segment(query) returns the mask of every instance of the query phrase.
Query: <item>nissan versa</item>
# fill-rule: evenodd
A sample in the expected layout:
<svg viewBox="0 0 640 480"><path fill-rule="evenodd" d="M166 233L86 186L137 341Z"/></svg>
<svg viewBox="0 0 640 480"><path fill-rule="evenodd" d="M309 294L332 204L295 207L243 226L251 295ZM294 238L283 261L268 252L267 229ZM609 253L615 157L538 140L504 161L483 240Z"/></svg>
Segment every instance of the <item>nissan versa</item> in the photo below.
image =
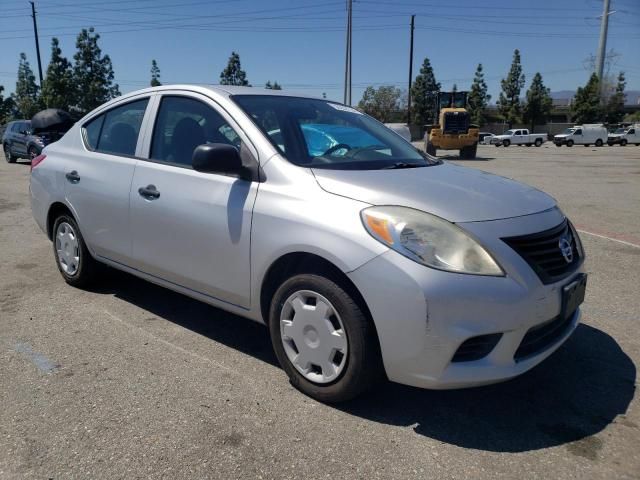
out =
<svg viewBox="0 0 640 480"><path fill-rule="evenodd" d="M519 375L544 360L569 337L579 321L586 284L583 247L573 226L548 194L509 179L445 163L423 153L372 118L340 103L251 88L179 86L150 88L119 97L88 114L32 162L30 190L33 216L52 241L56 264L67 283L80 288L96 278L102 263L267 325L278 360L296 388L321 401L336 402L353 398L385 376L395 382L432 389L458 388L493 383Z"/></svg>

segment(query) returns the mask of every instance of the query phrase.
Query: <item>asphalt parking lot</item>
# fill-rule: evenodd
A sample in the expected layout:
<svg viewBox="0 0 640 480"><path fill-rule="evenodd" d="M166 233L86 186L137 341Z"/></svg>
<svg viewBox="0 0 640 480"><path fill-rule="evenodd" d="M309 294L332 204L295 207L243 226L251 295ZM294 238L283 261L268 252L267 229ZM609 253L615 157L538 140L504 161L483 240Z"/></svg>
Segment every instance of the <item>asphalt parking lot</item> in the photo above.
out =
<svg viewBox="0 0 640 480"><path fill-rule="evenodd" d="M636 394L640 340L640 147L560 148L548 144L540 148L480 146L476 160L454 162L525 181L552 194L579 229L588 257L589 283L582 324L567 343L543 364L521 377L499 385L459 391L425 391L387 383L365 397L340 407L325 406L303 396L289 385L272 352L266 328L121 273L109 272L100 286L88 292L67 287L55 267L50 244L32 219L28 202L29 164L7 164L0 153L0 452L0 478L225 478L438 478L583 478L595 479L640 478L640 406Z"/></svg>

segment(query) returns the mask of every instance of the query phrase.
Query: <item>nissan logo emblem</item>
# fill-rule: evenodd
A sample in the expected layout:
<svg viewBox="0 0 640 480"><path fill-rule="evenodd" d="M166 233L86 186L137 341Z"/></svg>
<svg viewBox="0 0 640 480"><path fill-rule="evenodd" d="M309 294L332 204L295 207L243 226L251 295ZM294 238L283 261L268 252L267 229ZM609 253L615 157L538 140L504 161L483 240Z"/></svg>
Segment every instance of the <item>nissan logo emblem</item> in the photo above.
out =
<svg viewBox="0 0 640 480"><path fill-rule="evenodd" d="M561 237L559 241L559 248L566 262L569 264L573 261L573 251L572 246L570 240L566 237Z"/></svg>

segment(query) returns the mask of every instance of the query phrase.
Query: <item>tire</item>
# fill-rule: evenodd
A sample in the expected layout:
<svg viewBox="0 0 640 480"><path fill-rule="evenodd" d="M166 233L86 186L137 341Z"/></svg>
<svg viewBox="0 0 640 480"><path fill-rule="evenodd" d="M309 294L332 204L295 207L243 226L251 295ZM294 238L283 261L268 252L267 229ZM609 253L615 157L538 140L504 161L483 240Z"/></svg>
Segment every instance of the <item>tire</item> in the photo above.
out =
<svg viewBox="0 0 640 480"><path fill-rule="evenodd" d="M597 139L595 143L596 148L597 147L599 147L603 146L603 141L601 139Z"/></svg>
<svg viewBox="0 0 640 480"><path fill-rule="evenodd" d="M17 157L12 154L11 151L9 144L5 144L4 146L4 150L5 160L9 163L15 163L17 159Z"/></svg>
<svg viewBox="0 0 640 480"><path fill-rule="evenodd" d="M573 140L569 140L566 142L566 146L568 147L572 147L574 145L574 141Z"/></svg>
<svg viewBox="0 0 640 480"><path fill-rule="evenodd" d="M34 146L30 146L28 150L28 156L31 162L35 157L37 157L39 154L37 150Z"/></svg>
<svg viewBox="0 0 640 480"><path fill-rule="evenodd" d="M535 147L541 147L541 146L543 142L540 138L536 139L534 143Z"/></svg>
<svg viewBox="0 0 640 480"><path fill-rule="evenodd" d="M505 148L510 146L511 143L510 140L504 140L502 143Z"/></svg>
<svg viewBox="0 0 640 480"><path fill-rule="evenodd" d="M427 142L425 150L426 150L426 153L432 156L436 156L436 149L431 142Z"/></svg>
<svg viewBox="0 0 640 480"><path fill-rule="evenodd" d="M62 214L55 220L53 228L53 246L54 256L58 269L66 282L68 284L78 288L82 288L86 287L95 281L97 277L100 265L91 255L87 248L76 221L68 214Z"/></svg>
<svg viewBox="0 0 640 480"><path fill-rule="evenodd" d="M476 158L477 150L477 143L475 144L464 148L465 154L465 158L471 160L475 159Z"/></svg>
<svg viewBox="0 0 640 480"><path fill-rule="evenodd" d="M560 143L555 143L556 147L560 147L563 145Z"/></svg>
<svg viewBox="0 0 640 480"><path fill-rule="evenodd" d="M382 376L383 369L378 341L372 324L355 300L337 283L323 276L312 274L298 274L285 281L274 294L270 307L269 326L273 348L280 363L293 386L303 393L321 402L332 403L344 402L354 398L375 385ZM321 339L328 325L330 335L342 330L346 354L340 358L335 347L328 355L333 355L333 359L328 360L326 369L308 360L304 366L295 366L291 358L301 358L304 363L306 355L325 358ZM313 310L304 309L305 315L296 328L296 317L298 313L293 305L297 300L299 305L329 305L333 313L319 321L314 323ZM291 338L282 332L283 326L291 332ZM313 325L319 325L318 330Z"/></svg>
<svg viewBox="0 0 640 480"><path fill-rule="evenodd" d="M620 142L620 146L622 147L626 146L628 142L627 141L626 139L622 139Z"/></svg>

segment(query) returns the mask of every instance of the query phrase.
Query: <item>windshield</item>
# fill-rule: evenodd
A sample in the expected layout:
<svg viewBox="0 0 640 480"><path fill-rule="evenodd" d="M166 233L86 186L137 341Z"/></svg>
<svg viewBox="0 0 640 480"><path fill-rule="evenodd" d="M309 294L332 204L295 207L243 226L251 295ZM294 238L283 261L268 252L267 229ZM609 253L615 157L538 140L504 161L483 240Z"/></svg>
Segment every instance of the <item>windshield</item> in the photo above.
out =
<svg viewBox="0 0 640 480"><path fill-rule="evenodd" d="M513 135L515 134L515 130L508 130L504 132L503 135Z"/></svg>
<svg viewBox="0 0 640 480"><path fill-rule="evenodd" d="M563 133L567 135L573 134L576 130L575 128L567 128Z"/></svg>
<svg viewBox="0 0 640 480"><path fill-rule="evenodd" d="M266 135L274 146L291 162L297 165L313 168L360 170L420 167L433 165L441 163L419 151L394 132L372 118L349 107L328 101L304 98L266 95L236 95L231 98L252 118L255 123Z"/></svg>
<svg viewBox="0 0 640 480"><path fill-rule="evenodd" d="M617 129L612 133L619 134L624 134L626 130L623 128L619 128Z"/></svg>

